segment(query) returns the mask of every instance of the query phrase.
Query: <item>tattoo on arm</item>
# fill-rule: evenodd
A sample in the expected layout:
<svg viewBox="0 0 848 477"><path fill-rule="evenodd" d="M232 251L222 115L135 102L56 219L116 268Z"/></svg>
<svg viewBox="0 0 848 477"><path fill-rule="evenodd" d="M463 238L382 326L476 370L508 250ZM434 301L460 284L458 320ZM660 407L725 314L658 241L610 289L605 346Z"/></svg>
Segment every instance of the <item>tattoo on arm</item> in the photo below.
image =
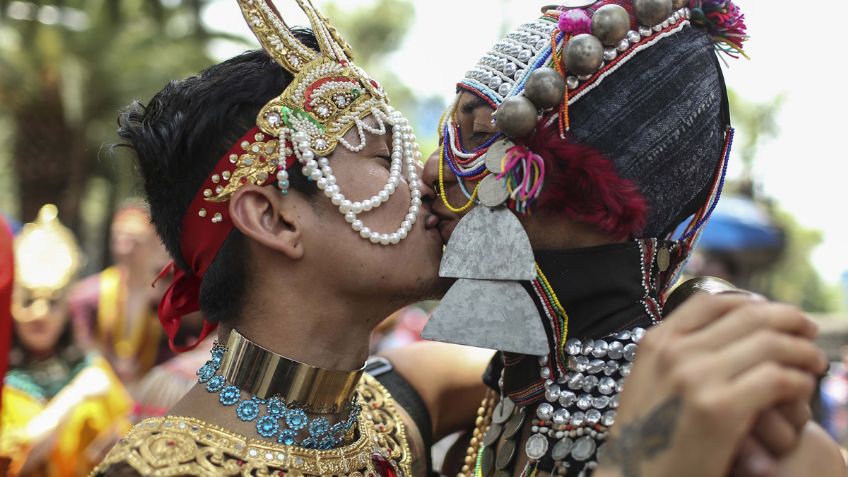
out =
<svg viewBox="0 0 848 477"><path fill-rule="evenodd" d="M606 445L601 464L621 469L622 477L639 477L642 461L651 459L667 449L673 439L673 435L682 404L681 397L674 397L661 404L643 418L622 426L617 437L609 440Z"/></svg>

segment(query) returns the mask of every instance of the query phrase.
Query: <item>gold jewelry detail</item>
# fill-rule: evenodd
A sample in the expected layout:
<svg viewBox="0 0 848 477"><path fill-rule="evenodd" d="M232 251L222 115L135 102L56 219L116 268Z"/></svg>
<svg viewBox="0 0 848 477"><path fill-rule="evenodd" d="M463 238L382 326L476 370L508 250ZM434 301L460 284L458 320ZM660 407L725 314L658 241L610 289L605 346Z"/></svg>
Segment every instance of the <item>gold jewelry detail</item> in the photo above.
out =
<svg viewBox="0 0 848 477"><path fill-rule="evenodd" d="M475 470L475 464L477 456L482 446L483 438L492 422L492 417L498 394L492 390L488 390L486 395L483 399L477 413L474 430L466 452L466 456L461 470L456 477L471 477Z"/></svg>
<svg viewBox="0 0 848 477"><path fill-rule="evenodd" d="M309 411L317 413L340 413L352 399L365 367L352 371L335 371L315 367L289 359L264 348L247 339L236 330L231 330L220 371L227 381L245 391L263 399L278 395L287 404L303 407Z"/></svg>
<svg viewBox="0 0 848 477"><path fill-rule="evenodd" d="M213 177L213 184L219 184L213 189L206 189L211 192L207 200L211 202L224 202L229 200L235 191L247 184L257 185L262 184L277 171L280 161L284 161L289 154L279 150L279 141L275 139L266 139L265 135L257 132L252 141L243 141L240 145L244 154L232 154L229 159L235 165L232 172L226 171L219 177Z"/></svg>
<svg viewBox="0 0 848 477"><path fill-rule="evenodd" d="M317 155L326 156L332 152L346 132L376 109L385 111L388 107L386 95L381 86L351 61L350 48L324 16L319 13L309 0L297 0L299 7L305 12L319 45L320 51L316 51L301 43L292 32L271 0L239 0L239 5L248 24L263 47L283 68L294 75L292 83L277 97L264 106L257 117L257 124L263 132L279 138L284 128L311 131L309 135L310 146Z"/></svg>
<svg viewBox="0 0 848 477"><path fill-rule="evenodd" d="M333 450L315 450L292 446L271 444L266 441L243 437L197 419L182 417L152 418L137 424L109 453L104 460L93 472L92 476L105 475L113 466L128 465L141 475L160 477L191 475L203 476L240 475L285 475L291 477L326 475L348 477L380 476L372 457L377 454L389 463L400 477L411 476L412 457L406 434L405 426L390 394L377 380L366 374L359 387L359 402L363 407L363 413L358 420L358 439L351 444Z"/></svg>

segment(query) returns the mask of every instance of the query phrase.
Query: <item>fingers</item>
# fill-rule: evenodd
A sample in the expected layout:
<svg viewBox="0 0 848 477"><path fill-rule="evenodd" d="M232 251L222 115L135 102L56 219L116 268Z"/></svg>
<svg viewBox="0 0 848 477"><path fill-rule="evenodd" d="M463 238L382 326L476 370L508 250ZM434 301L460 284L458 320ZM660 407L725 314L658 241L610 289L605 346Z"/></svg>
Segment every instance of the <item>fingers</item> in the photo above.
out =
<svg viewBox="0 0 848 477"><path fill-rule="evenodd" d="M780 333L769 329L764 329L756 332L742 339L735 341L717 354L714 359L714 376L718 377L731 378L757 365L768 361L805 370L812 374L818 374L826 370L827 362L822 351L812 342L806 339Z"/></svg>
<svg viewBox="0 0 848 477"><path fill-rule="evenodd" d="M763 446L758 443L755 439L749 437L744 440L740 446L732 469L730 473L730 477L770 477L776 475L778 470L778 466L776 461Z"/></svg>
<svg viewBox="0 0 848 477"><path fill-rule="evenodd" d="M809 339L815 338L817 331L817 325L798 308L791 305L772 303L755 303L750 301L728 311L722 319L716 320L707 326L704 333L699 333L687 340L687 346L701 350L713 350L721 348L730 342L762 329L768 329Z"/></svg>
<svg viewBox="0 0 848 477"><path fill-rule="evenodd" d="M800 432L804 427L812 418L812 413L810 407L807 402L795 401L783 403L777 407L777 411L795 428Z"/></svg>
<svg viewBox="0 0 848 477"><path fill-rule="evenodd" d="M780 457L795 449L800 439L800 433L801 429L796 427L790 422L775 408L763 412L756 420L753 431L753 435L757 440L768 452L776 457Z"/></svg>
<svg viewBox="0 0 848 477"><path fill-rule="evenodd" d="M728 418L751 422L754 416L765 410L783 402L795 400L808 401L813 393L815 385L815 378L807 372L781 366L773 362L767 362L755 366L739 375L726 386L721 392L726 400L734 403L733 409L737 416L728 416Z"/></svg>
<svg viewBox="0 0 848 477"><path fill-rule="evenodd" d="M736 308L762 300L751 295L733 294L717 295L697 294L688 299L668 316L662 323L662 327L665 331L680 334L690 333L706 326Z"/></svg>

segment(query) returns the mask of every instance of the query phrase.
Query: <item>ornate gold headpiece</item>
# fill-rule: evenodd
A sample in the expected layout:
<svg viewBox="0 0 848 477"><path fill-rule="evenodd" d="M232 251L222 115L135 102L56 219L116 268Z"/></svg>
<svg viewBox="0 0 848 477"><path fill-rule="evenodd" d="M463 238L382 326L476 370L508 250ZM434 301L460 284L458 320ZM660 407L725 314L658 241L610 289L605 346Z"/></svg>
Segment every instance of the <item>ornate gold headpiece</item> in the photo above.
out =
<svg viewBox="0 0 848 477"><path fill-rule="evenodd" d="M46 204L40 210L35 223L26 223L14 242L16 277L18 285L30 291L34 296L48 298L68 285L77 272L80 264L81 252L77 241L72 232L58 220L58 208L52 204Z"/></svg>
<svg viewBox="0 0 848 477"><path fill-rule="evenodd" d="M302 166L301 172L313 181L339 209L354 230L373 243L394 244L405 238L416 221L421 203L417 163L421 157L409 122L388 104L388 98L380 85L352 62L352 54L349 46L324 16L307 0L296 0L298 5L306 14L319 46L317 51L303 44L288 26L271 0L237 0L248 24L268 54L295 78L284 91L261 109L256 123L261 132L278 140L261 165L265 178L276 172L277 185L286 194L289 185L288 158L293 154ZM366 144L366 133L383 135L391 131L393 138L390 176L385 186L368 200L350 201L341 192L327 158L339 144L353 152L361 152ZM404 167L411 194L409 212L396 230L389 232L372 231L357 217L387 202L398 186ZM208 201L225 201L238 187L251 180L235 182L231 178L227 186L221 185L206 197ZM231 177L246 175L239 168L258 168L252 160L237 163ZM359 142L353 145L343 137L356 126ZM245 144L243 148L248 151L253 145ZM374 118L372 122L364 121L367 116Z"/></svg>

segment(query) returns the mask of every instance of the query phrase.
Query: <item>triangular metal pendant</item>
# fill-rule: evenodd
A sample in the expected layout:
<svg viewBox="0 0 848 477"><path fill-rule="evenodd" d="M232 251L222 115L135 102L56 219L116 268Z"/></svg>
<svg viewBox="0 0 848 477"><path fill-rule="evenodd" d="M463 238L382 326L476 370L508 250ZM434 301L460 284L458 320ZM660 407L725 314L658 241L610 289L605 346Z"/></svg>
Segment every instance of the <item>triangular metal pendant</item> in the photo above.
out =
<svg viewBox="0 0 848 477"><path fill-rule="evenodd" d="M458 223L447 245L440 267L440 276L444 277L495 280L529 281L536 278L534 255L527 234L516 216L510 210L503 208L492 209L484 206L477 206Z"/></svg>
<svg viewBox="0 0 848 477"><path fill-rule="evenodd" d="M532 299L527 292L519 283L512 281L500 281L459 279L449 290L427 323L422 333L423 338L431 340L459 344L523 354L542 356L549 354L547 337L538 311Z"/></svg>

